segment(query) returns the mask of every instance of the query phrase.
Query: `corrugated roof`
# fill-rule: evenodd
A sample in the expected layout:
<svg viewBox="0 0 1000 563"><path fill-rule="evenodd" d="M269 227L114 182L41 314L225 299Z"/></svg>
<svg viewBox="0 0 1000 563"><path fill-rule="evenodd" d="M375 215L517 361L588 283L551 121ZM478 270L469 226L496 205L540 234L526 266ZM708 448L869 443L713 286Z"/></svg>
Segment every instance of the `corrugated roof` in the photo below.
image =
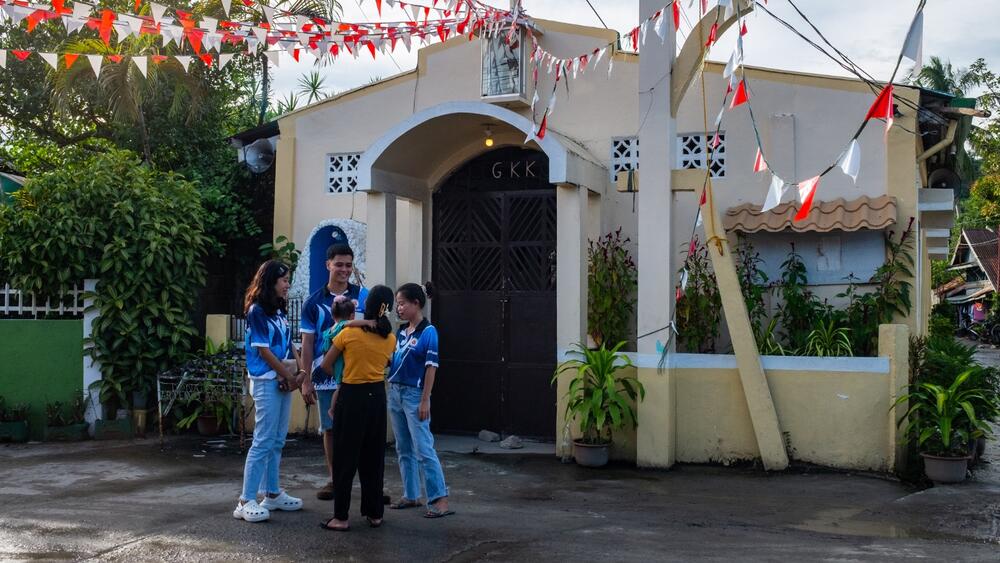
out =
<svg viewBox="0 0 1000 563"><path fill-rule="evenodd" d="M940 295L944 294L953 290L965 284L965 279L961 276L957 276L946 283L939 286L933 290L935 294Z"/></svg>
<svg viewBox="0 0 1000 563"><path fill-rule="evenodd" d="M963 242L969 245L994 288L998 288L998 272L1000 272L1000 242L996 231L989 229L963 229Z"/></svg>
<svg viewBox="0 0 1000 563"><path fill-rule="evenodd" d="M731 231L754 232L762 231L778 232L788 229L800 232L810 231L827 232L836 230L853 231L864 229L881 230L895 223L897 206L895 197L886 195L873 198L863 197L848 201L842 198L814 204L807 218L800 222L792 221L799 208L799 203L795 201L779 205L768 212L761 212L758 204L748 203L728 210L724 219L725 229Z"/></svg>

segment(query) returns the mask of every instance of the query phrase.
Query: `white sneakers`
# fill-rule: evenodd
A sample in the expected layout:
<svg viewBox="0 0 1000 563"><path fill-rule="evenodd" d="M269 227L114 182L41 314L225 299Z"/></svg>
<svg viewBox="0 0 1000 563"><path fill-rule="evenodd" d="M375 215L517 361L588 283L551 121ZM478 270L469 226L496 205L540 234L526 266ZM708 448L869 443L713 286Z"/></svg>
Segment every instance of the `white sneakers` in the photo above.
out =
<svg viewBox="0 0 1000 563"><path fill-rule="evenodd" d="M259 503L255 500L251 500L241 505L238 503L233 513L233 518L242 519L248 522L261 522L269 519L271 510L295 511L302 509L303 503L301 499L293 497L282 491L278 497L272 498L265 495L263 502Z"/></svg>
<svg viewBox="0 0 1000 563"><path fill-rule="evenodd" d="M274 510L293 511L300 510L303 506L303 501L299 498L293 497L282 491L278 497L272 498L266 495L260 506L264 509L269 510Z"/></svg>
<svg viewBox="0 0 1000 563"><path fill-rule="evenodd" d="M236 508L233 512L233 518L242 519L248 522L259 522L268 520L270 515L269 510L260 506L256 500L250 500L243 504L238 503Z"/></svg>

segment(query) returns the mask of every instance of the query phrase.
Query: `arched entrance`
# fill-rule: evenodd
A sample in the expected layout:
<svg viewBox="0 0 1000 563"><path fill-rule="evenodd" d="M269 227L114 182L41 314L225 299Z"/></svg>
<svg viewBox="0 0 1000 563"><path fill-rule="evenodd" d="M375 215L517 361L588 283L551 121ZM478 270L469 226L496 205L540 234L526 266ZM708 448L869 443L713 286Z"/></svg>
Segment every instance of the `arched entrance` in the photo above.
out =
<svg viewBox="0 0 1000 563"><path fill-rule="evenodd" d="M434 390L433 421L436 431L470 433L484 429L527 436L554 438L555 391L550 382L556 361L556 260L557 214L555 186L549 183L548 158L543 152L517 147L506 147L489 152L470 160L449 176L433 196L432 275L438 294L433 303L433 320L439 331L442 359Z"/></svg>

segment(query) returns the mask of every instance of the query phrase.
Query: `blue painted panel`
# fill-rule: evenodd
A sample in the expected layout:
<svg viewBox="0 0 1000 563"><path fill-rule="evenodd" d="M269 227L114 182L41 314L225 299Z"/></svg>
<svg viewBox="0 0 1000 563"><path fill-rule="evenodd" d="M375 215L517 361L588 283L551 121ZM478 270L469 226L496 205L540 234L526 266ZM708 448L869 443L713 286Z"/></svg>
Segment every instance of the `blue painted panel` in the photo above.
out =
<svg viewBox="0 0 1000 563"><path fill-rule="evenodd" d="M748 235L750 241L763 260L762 269L772 282L780 278L781 265L786 259L794 241L796 251L800 254L806 267L809 285L838 285L847 283L845 279L851 273L862 282L867 282L885 261L885 245L883 232L863 230L854 232L837 231L826 233L769 233L761 232Z"/></svg>
<svg viewBox="0 0 1000 563"><path fill-rule="evenodd" d="M309 293L312 294L328 282L329 275L326 265L326 253L328 248L335 243L347 243L348 239L343 230L339 227L331 225L318 230L310 242L309 253L309 270L310 274Z"/></svg>

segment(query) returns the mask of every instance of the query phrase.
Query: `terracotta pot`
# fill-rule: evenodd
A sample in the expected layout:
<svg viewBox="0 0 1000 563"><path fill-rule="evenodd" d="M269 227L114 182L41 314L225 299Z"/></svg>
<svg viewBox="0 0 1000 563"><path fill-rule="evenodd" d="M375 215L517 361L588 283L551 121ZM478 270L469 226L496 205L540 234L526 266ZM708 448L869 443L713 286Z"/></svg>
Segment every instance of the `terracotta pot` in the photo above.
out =
<svg viewBox="0 0 1000 563"><path fill-rule="evenodd" d="M936 483L958 483L965 480L970 456L958 457L948 457L936 456L925 453L920 453L924 460L925 471L925 475L930 479Z"/></svg>
<svg viewBox="0 0 1000 563"><path fill-rule="evenodd" d="M199 416L197 420L197 428L200 435L207 436L215 436L220 434L221 430L221 426L217 417L209 415L210 416Z"/></svg>
<svg viewBox="0 0 1000 563"><path fill-rule="evenodd" d="M574 441L573 444L573 453L577 464L586 467L603 467L608 463L609 457L609 450L610 444L590 444Z"/></svg>

